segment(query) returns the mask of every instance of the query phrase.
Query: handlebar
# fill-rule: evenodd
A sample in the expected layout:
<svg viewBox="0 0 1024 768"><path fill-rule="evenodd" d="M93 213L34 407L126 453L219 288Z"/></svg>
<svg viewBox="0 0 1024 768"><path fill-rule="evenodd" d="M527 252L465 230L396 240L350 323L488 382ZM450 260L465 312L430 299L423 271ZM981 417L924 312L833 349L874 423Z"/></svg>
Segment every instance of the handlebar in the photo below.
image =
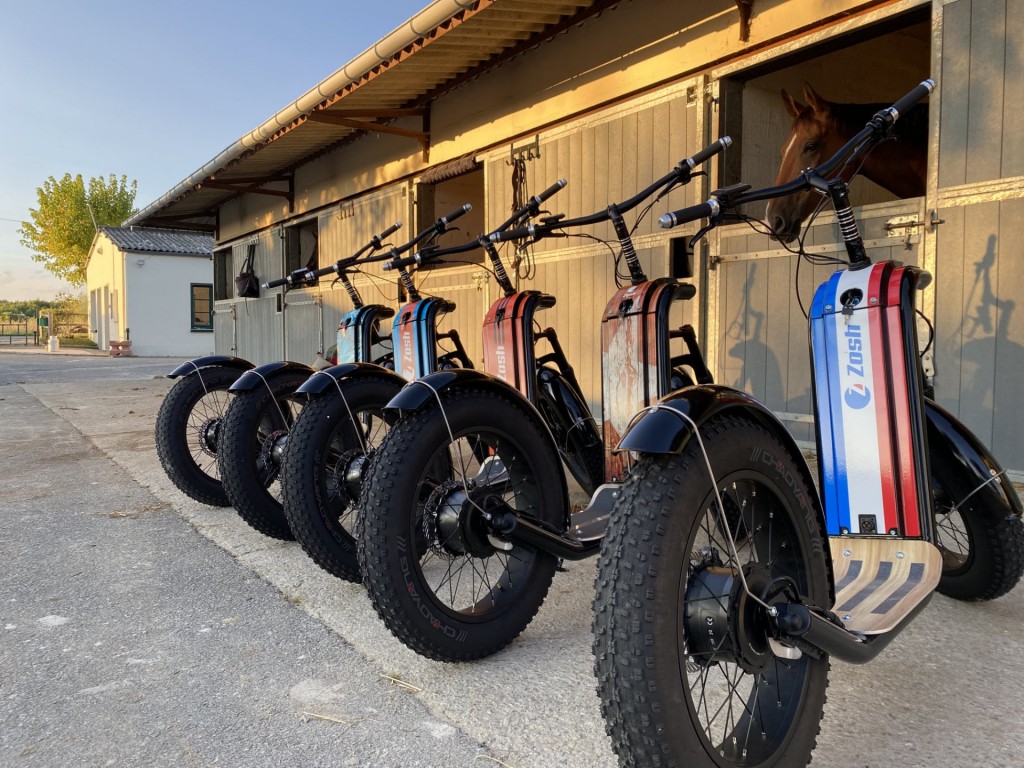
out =
<svg viewBox="0 0 1024 768"><path fill-rule="evenodd" d="M894 103L889 109L891 112L895 113L891 122L894 122L904 113L934 91L936 84L935 79L926 79L909 92Z"/></svg>
<svg viewBox="0 0 1024 768"><path fill-rule="evenodd" d="M383 267L384 272L415 265L419 265L445 256L463 253L479 248L482 244L478 238L462 244L445 248L428 247L415 254L405 257L391 257ZM567 185L566 179L560 179L537 195L531 197L527 204L518 210L507 220L498 226L492 234L484 237L485 241L487 237L493 238L514 223L537 214L540 205ZM467 204L437 221L448 223L472 210L472 206Z"/></svg>
<svg viewBox="0 0 1024 768"><path fill-rule="evenodd" d="M660 190L664 193L677 184L690 182L694 169L732 145L732 139L728 136L723 136L694 155L681 161L667 174L624 202L609 207L605 210L581 217L568 220L557 218L539 224L516 228L494 233L489 238L495 243L528 238L539 239L557 230L599 223L609 219L613 208L620 214L633 209L644 200Z"/></svg>
<svg viewBox="0 0 1024 768"><path fill-rule="evenodd" d="M364 257L365 253L379 249L385 239L396 232L403 226L402 222L398 221L380 233L372 237L370 241L354 255L338 261L332 265L315 270L305 271L305 279L311 281L320 277L334 273L339 274L347 268L358 262L369 263L382 260L387 257Z"/></svg>
<svg viewBox="0 0 1024 768"><path fill-rule="evenodd" d="M562 189L567 185L567 180L563 178L559 180L537 195L536 195L529 201L535 205L539 205L547 200Z"/></svg>
<svg viewBox="0 0 1024 768"><path fill-rule="evenodd" d="M305 269L299 269L282 278L264 282L261 284L263 289L268 289L277 287L283 285L293 286L300 282L305 281L307 273Z"/></svg>
<svg viewBox="0 0 1024 768"><path fill-rule="evenodd" d="M420 265L427 261L451 255L467 252L481 247L477 240L470 240L459 245L444 248L434 247L425 249L408 257L393 258L382 266L384 271L389 271L414 265Z"/></svg>
<svg viewBox="0 0 1024 768"><path fill-rule="evenodd" d="M443 222L443 225L446 226L467 213L472 210L472 205L468 203L462 206L451 213L438 219L438 222Z"/></svg>
<svg viewBox="0 0 1024 768"><path fill-rule="evenodd" d="M378 248L384 243L382 242L404 226L402 221L397 221L397 222L373 238L370 242L377 248Z"/></svg>
<svg viewBox="0 0 1024 768"><path fill-rule="evenodd" d="M705 218L716 220L724 210L736 208L744 204L783 197L817 187L817 183L826 178L844 162L851 162L886 137L899 116L934 91L936 84L934 80L926 79L890 106L877 112L860 131L833 155L819 166L803 171L800 176L781 185L749 191L747 186L718 191L706 202L667 213L659 218L659 225L666 229Z"/></svg>
<svg viewBox="0 0 1024 768"><path fill-rule="evenodd" d="M732 145L732 141L731 137L727 135L720 138L711 144L696 153L696 154L682 162L688 165L691 170L703 164Z"/></svg>

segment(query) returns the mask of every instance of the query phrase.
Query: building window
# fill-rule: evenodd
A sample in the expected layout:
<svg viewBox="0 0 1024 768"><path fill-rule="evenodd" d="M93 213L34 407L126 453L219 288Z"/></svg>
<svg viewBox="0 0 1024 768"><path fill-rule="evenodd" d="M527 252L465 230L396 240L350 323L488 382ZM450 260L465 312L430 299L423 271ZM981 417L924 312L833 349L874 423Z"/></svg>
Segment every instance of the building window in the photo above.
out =
<svg viewBox="0 0 1024 768"><path fill-rule="evenodd" d="M191 307L191 330L196 331L208 331L213 330L213 309L212 305L213 295L213 284L198 284L194 283L190 285Z"/></svg>
<svg viewBox="0 0 1024 768"><path fill-rule="evenodd" d="M439 242L443 246L457 245L486 230L484 183L484 174L481 168L432 183L420 182L417 187L417 223L419 232L440 217L448 215L466 203L472 204L472 210L454 222L449 234L442 236ZM464 263L469 262L480 263L486 258L483 250L477 250L451 257L452 261Z"/></svg>
<svg viewBox="0 0 1024 768"><path fill-rule="evenodd" d="M289 227L285 228L285 274L289 274L294 271L301 268L313 270L318 268L318 238L319 234L318 219L314 218Z"/></svg>
<svg viewBox="0 0 1024 768"><path fill-rule="evenodd" d="M214 298L219 301L232 298L232 248L225 248L213 252L214 279Z"/></svg>

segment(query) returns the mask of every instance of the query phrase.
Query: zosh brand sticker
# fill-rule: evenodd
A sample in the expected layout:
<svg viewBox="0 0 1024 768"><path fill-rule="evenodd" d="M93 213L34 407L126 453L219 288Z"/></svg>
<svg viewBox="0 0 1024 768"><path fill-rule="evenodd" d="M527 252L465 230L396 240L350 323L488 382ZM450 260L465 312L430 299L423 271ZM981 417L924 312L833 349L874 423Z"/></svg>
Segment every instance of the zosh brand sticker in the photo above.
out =
<svg viewBox="0 0 1024 768"><path fill-rule="evenodd" d="M865 382L865 369L863 348L862 331L859 325L850 324L846 327L845 336L847 343L847 349L846 376L855 380L845 389L844 398L846 405L853 409L861 409L867 406L871 399L871 393Z"/></svg>
<svg viewBox="0 0 1024 768"><path fill-rule="evenodd" d="M497 375L503 380L507 380L506 351L504 345L498 345L495 349L495 354L497 369Z"/></svg>

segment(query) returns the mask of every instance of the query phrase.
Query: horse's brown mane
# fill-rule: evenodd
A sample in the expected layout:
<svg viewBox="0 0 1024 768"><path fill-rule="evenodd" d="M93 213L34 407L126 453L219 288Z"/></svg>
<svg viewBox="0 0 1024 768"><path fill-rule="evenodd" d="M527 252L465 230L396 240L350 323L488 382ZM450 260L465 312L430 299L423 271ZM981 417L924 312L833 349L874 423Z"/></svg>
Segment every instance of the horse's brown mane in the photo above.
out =
<svg viewBox="0 0 1024 768"><path fill-rule="evenodd" d="M928 104L918 105L899 117L894 127L894 135L901 141L923 147L927 144L928 132ZM830 108L838 126L853 133L860 130L876 112L892 105L888 103L866 104L830 103Z"/></svg>

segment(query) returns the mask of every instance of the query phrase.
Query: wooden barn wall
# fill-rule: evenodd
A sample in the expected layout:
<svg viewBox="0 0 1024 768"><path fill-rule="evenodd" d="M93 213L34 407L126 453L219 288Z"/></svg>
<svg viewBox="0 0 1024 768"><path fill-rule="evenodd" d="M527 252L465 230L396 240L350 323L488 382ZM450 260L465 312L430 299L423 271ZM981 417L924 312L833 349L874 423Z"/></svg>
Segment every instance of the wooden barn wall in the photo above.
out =
<svg viewBox="0 0 1024 768"><path fill-rule="evenodd" d="M1024 238L1024 118L1024 0L963 0L941 4L940 119L936 176L936 238L936 399L966 423L1005 466L1020 472L1024 469L1024 414L1019 407L1020 373L1024 368L1024 318L1017 306L1024 289L1020 244Z"/></svg>
<svg viewBox="0 0 1024 768"><path fill-rule="evenodd" d="M706 107L703 85L695 82L667 89L628 106L616 108L551 132L540 134L535 144L516 145L516 155L525 159L525 196L536 194L563 177L569 184L546 203L546 209L572 218L600 211L613 202L622 202L671 170L677 163L704 146L702 112ZM555 295L558 304L537 317L542 327L553 326L596 417L600 421L601 385L600 322L603 310L616 290L612 250L599 241L608 241L617 250L610 223L572 230L585 237L543 239L532 247L533 271L519 286ZM676 190L658 202L634 233L634 243L649 278L669 274L669 242L693 228L668 231L658 228L656 220L665 211L696 203L701 183ZM512 152L508 149L486 156L488 226L497 226L513 208ZM678 323L690 322L699 328L698 298L674 309L673 319ZM648 200L625 217L631 227ZM502 251L507 263L513 254L510 245Z"/></svg>
<svg viewBox="0 0 1024 768"><path fill-rule="evenodd" d="M214 320L216 352L220 354L231 354L259 364L282 359L284 351L282 332L275 296L271 292L261 289L259 298L232 299L216 303ZM235 295L234 276L241 271L251 241L256 244L254 271L261 282L280 277L283 270L283 258L280 241L275 232L267 230L232 244L229 271L231 277L230 294Z"/></svg>
<svg viewBox="0 0 1024 768"><path fill-rule="evenodd" d="M283 199L260 195L242 195L220 207L220 240L224 242L277 222L387 184L464 155L542 129L631 94L650 90L686 72L697 72L712 62L741 54L799 30L873 6L886 4L885 0L758 0L748 41L740 40L738 14L734 0L707 0L701 3L667 2L663 0L632 0L622 3L442 95L431 102L429 160L424 161L419 143L405 138L380 134L368 135L296 169L293 211ZM398 118L395 127L422 130L420 118Z"/></svg>

